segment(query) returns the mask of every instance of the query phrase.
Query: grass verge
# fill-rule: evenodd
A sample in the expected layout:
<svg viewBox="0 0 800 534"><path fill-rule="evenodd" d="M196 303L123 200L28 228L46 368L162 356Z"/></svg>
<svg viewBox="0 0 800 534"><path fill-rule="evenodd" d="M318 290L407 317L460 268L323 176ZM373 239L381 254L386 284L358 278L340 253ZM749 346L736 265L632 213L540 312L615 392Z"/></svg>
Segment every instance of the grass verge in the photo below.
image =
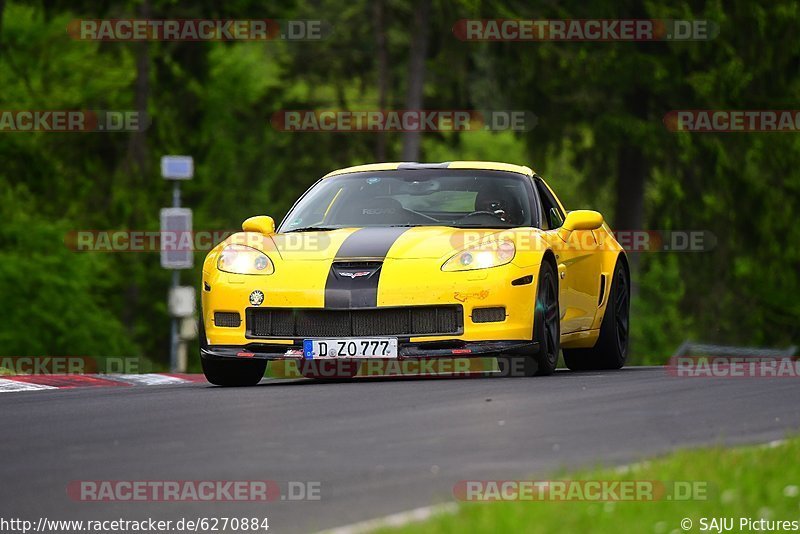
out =
<svg viewBox="0 0 800 534"><path fill-rule="evenodd" d="M398 529L382 529L381 532L424 532L429 533L494 532L590 532L594 533L647 532L658 534L689 532L720 532L715 526L723 527L733 525L732 532L749 531L797 531L800 525L800 438L794 438L778 444L732 448L720 447L681 451L624 469L601 469L559 474L549 480L570 481L632 481L651 481L657 489L652 500L581 501L577 500L558 500L555 496L523 501L461 502L456 513L438 515L425 522L411 524ZM740 524L741 518L757 521L795 521L794 525L769 528L769 524ZM581 490L572 495L595 495L585 483L572 484L566 487ZM485 496L491 496L492 486L481 486ZM719 521L722 517L731 522L724 524ZM717 517L718 523L710 522ZM537 491L534 496L543 495Z"/></svg>

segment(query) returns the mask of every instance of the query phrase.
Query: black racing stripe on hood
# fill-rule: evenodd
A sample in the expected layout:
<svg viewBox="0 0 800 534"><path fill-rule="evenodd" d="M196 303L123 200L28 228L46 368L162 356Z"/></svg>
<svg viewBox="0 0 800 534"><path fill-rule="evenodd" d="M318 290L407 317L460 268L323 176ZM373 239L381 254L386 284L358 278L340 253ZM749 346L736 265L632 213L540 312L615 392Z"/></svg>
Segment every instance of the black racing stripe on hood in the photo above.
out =
<svg viewBox="0 0 800 534"><path fill-rule="evenodd" d="M343 241L330 267L325 288L325 308L345 309L350 308L368 308L377 306L377 293L382 263L391 247L402 234L410 228L404 227L377 227L357 229ZM357 274L357 276L346 276L341 273Z"/></svg>

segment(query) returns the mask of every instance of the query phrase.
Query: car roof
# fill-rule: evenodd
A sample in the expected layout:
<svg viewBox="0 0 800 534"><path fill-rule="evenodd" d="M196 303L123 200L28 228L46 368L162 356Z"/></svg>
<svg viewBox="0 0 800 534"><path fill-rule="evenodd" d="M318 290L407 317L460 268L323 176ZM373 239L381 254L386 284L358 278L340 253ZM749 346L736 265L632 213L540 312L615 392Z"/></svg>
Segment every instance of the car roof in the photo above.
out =
<svg viewBox="0 0 800 534"><path fill-rule="evenodd" d="M511 172L531 176L535 173L530 167L499 162L483 161L450 161L452 162L430 163L406 162L398 162L376 163L354 166L333 171L325 175L324 178L345 174L361 172L371 172L404 169L410 170L421 169L434 169L438 168L457 169L493 170Z"/></svg>

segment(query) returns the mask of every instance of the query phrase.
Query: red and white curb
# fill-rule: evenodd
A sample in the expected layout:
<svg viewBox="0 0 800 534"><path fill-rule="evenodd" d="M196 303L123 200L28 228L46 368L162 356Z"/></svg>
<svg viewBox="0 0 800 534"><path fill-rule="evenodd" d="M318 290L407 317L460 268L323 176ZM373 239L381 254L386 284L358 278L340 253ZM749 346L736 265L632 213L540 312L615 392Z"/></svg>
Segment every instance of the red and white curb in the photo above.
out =
<svg viewBox="0 0 800 534"><path fill-rule="evenodd" d="M168 385L207 382L202 374L184 374L172 373L168 374L150 373L148 374L141 374L73 375L13 375L0 377L0 393L9 392L32 391L89 387L118 387Z"/></svg>

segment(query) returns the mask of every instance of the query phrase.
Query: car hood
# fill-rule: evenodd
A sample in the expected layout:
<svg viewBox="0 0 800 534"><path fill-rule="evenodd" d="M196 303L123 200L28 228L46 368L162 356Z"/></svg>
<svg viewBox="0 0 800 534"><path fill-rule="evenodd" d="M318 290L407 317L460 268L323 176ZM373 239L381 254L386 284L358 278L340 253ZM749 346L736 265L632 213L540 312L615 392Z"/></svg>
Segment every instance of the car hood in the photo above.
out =
<svg viewBox="0 0 800 534"><path fill-rule="evenodd" d="M383 227L349 228L317 232L302 232L275 234L268 237L242 233L232 236L237 243L242 238L246 238L247 242L243 243L268 253L275 252L285 261L326 261L350 259L378 260L389 259L440 259L445 258L491 235L508 231L493 229L463 229L439 226L427 227Z"/></svg>

